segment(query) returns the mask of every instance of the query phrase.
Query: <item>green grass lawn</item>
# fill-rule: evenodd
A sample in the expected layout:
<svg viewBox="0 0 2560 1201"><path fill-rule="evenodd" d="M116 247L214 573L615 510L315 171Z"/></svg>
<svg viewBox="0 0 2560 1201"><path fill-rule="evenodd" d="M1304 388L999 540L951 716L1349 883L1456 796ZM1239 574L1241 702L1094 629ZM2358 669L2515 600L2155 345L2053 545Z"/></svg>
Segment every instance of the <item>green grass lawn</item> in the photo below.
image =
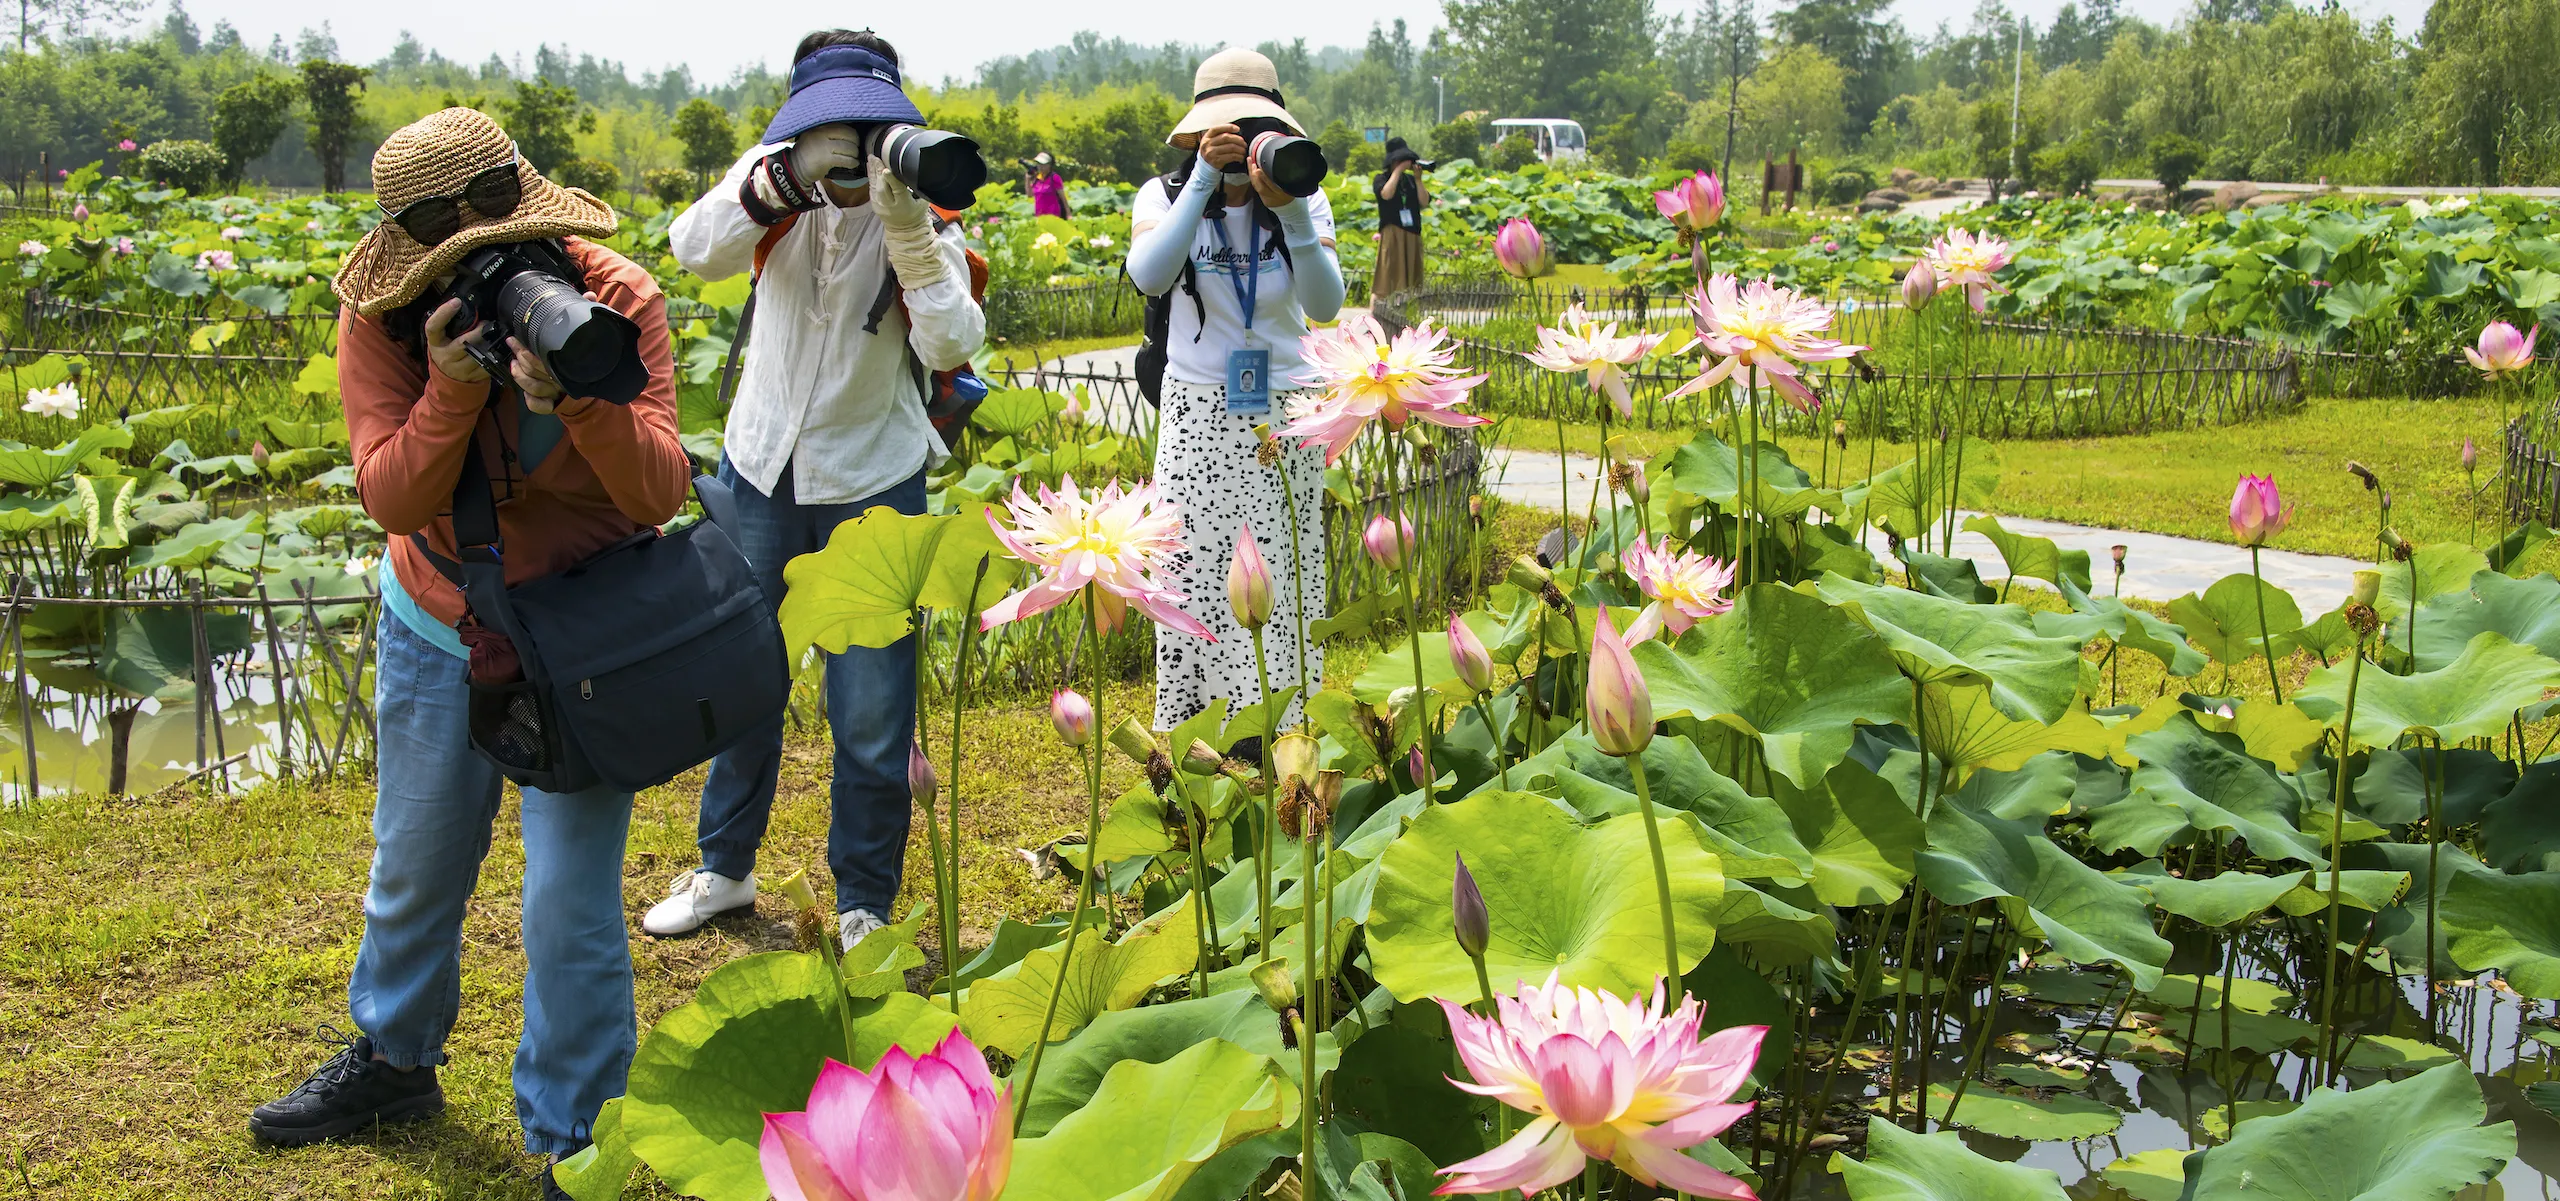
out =
<svg viewBox="0 0 2560 1201"><path fill-rule="evenodd" d="M2394 496L2393 523L2413 542L2471 541L2473 503L2458 453L2466 435L2480 448L2479 542L2494 540L2499 489L2492 479L2499 460L2499 409L2492 399L2420 400L2321 399L2291 415L2251 424L2103 438L1986 442L1999 472L1996 500L1987 507L2002 514L2227 542L2229 498L2240 474L2270 472L2295 510L2293 525L2269 544L2279 549L2371 559L2375 546L2377 498L2345 470L2350 459L2371 467ZM1502 445L1549 453L1557 447L1553 422L1514 417L1498 427ZM1864 477L1869 446L1854 434L1848 451L1830 450L1830 479L1835 485ZM1692 430L1629 431L1613 426L1642 455L1664 454L1689 440ZM1795 461L1810 473L1821 473L1825 455L1819 435L1780 438ZM1575 454L1597 454L1600 440L1597 424L1568 424L1566 442ZM1910 446L1883 443L1875 454L1880 468L1909 456ZM2546 548L2531 565L2560 570L2560 550Z"/></svg>

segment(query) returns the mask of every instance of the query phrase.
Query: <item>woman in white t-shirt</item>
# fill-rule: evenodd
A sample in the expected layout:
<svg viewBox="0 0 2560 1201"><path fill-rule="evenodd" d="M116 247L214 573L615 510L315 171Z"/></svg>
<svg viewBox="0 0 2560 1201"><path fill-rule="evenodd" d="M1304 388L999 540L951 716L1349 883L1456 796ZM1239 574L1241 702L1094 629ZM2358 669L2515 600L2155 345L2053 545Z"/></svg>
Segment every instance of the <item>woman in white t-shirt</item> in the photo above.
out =
<svg viewBox="0 0 2560 1201"><path fill-rule="evenodd" d="M1287 452L1297 525L1293 565L1290 498L1282 496L1279 471L1257 462L1254 426L1278 422L1304 367L1299 348L1309 320L1332 320L1345 292L1334 248L1332 215L1322 191L1301 199L1282 190L1249 158L1250 134L1304 129L1284 108L1274 67L1260 53L1231 47L1204 61L1195 75L1195 102L1167 140L1196 157L1171 177L1142 186L1135 201L1127 274L1144 293L1172 297L1154 482L1182 510L1188 558L1179 571L1187 609L1218 639L1158 638L1156 730L1167 730L1222 697L1233 707L1258 703L1261 694L1251 639L1234 622L1223 588L1238 531L1248 523L1280 586L1276 611L1263 634L1273 687L1298 685L1300 605L1309 624L1325 616L1322 456L1308 449ZM1320 649L1310 646L1305 659L1312 674L1320 663Z"/></svg>

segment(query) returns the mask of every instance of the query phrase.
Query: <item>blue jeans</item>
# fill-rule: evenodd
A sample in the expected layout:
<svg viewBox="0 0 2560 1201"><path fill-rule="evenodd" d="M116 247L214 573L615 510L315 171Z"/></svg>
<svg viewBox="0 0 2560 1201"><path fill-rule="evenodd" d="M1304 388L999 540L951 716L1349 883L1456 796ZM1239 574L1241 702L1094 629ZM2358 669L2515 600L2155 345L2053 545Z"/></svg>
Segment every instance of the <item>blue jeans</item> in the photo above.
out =
<svg viewBox="0 0 2560 1201"><path fill-rule="evenodd" d="M468 747L467 662L424 640L396 617L382 622L377 666L378 794L372 823L376 847L364 908L365 928L348 989L351 1018L390 1063L405 1068L439 1063L460 1004L461 930L500 807L503 781L497 768ZM523 994L523 1028L511 1078L526 1149L537 1154L565 1153L587 1142L600 1105L621 1093L637 1039L632 970L622 891L623 860L633 797L601 787L565 796L521 789L521 825L525 856L521 928L527 970Z"/></svg>
<svg viewBox="0 0 2560 1201"><path fill-rule="evenodd" d="M828 855L839 912L860 908L887 919L900 887L913 803L905 778L916 713L916 638L911 634L886 648L853 647L827 658L824 701L834 744ZM791 468L786 464L771 497L740 477L724 458L718 476L735 490L739 529L730 532L756 572L768 600L778 608L784 595L783 570L792 558L822 549L837 526L878 505L912 516L925 512L926 490L924 470L880 494L847 504L801 505L794 500ZM776 795L785 719L779 716L767 727L741 740L713 760L701 797L698 836L705 869L736 880L752 873Z"/></svg>

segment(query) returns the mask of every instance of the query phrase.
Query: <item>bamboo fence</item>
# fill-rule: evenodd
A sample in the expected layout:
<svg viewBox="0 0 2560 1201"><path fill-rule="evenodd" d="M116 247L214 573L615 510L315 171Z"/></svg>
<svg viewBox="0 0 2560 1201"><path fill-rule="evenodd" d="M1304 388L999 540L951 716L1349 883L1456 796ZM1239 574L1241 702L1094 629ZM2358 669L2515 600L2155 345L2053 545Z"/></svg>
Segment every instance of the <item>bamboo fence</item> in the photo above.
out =
<svg viewBox="0 0 2560 1201"><path fill-rule="evenodd" d="M2547 526L2560 525L2560 403L2554 403L2540 413L2515 418L2505 430L2505 502L2509 515L2516 521L2538 520Z"/></svg>

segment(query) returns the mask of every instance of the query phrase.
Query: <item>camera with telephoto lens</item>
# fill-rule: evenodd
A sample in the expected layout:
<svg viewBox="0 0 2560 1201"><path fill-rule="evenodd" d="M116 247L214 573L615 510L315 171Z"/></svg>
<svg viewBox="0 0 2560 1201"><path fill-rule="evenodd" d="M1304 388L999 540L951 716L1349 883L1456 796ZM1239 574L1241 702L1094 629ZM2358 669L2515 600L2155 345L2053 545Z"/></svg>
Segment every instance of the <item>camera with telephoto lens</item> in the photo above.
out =
<svg viewBox="0 0 2560 1201"><path fill-rule="evenodd" d="M907 124L864 126L861 139L867 154L876 154L899 180L939 208L955 211L971 207L976 191L986 182L988 171L980 146L966 135ZM865 171L841 167L827 172L827 178L843 187L863 186Z"/></svg>
<svg viewBox="0 0 2560 1201"><path fill-rule="evenodd" d="M627 406L649 383L649 371L639 352L640 327L621 312L586 297L575 266L551 243L534 241L483 247L462 260L452 280L429 304L429 311L450 299L459 299L463 306L444 331L447 338L459 338L485 319L494 327L493 334L465 342L466 351L496 379L509 379L514 358L506 342L513 338L539 357L568 396L596 398Z"/></svg>
<svg viewBox="0 0 2560 1201"><path fill-rule="evenodd" d="M1286 123L1270 117L1252 117L1237 122L1238 129L1248 140L1250 158L1274 184L1291 196L1304 198L1320 190L1329 168L1319 143L1295 134Z"/></svg>

